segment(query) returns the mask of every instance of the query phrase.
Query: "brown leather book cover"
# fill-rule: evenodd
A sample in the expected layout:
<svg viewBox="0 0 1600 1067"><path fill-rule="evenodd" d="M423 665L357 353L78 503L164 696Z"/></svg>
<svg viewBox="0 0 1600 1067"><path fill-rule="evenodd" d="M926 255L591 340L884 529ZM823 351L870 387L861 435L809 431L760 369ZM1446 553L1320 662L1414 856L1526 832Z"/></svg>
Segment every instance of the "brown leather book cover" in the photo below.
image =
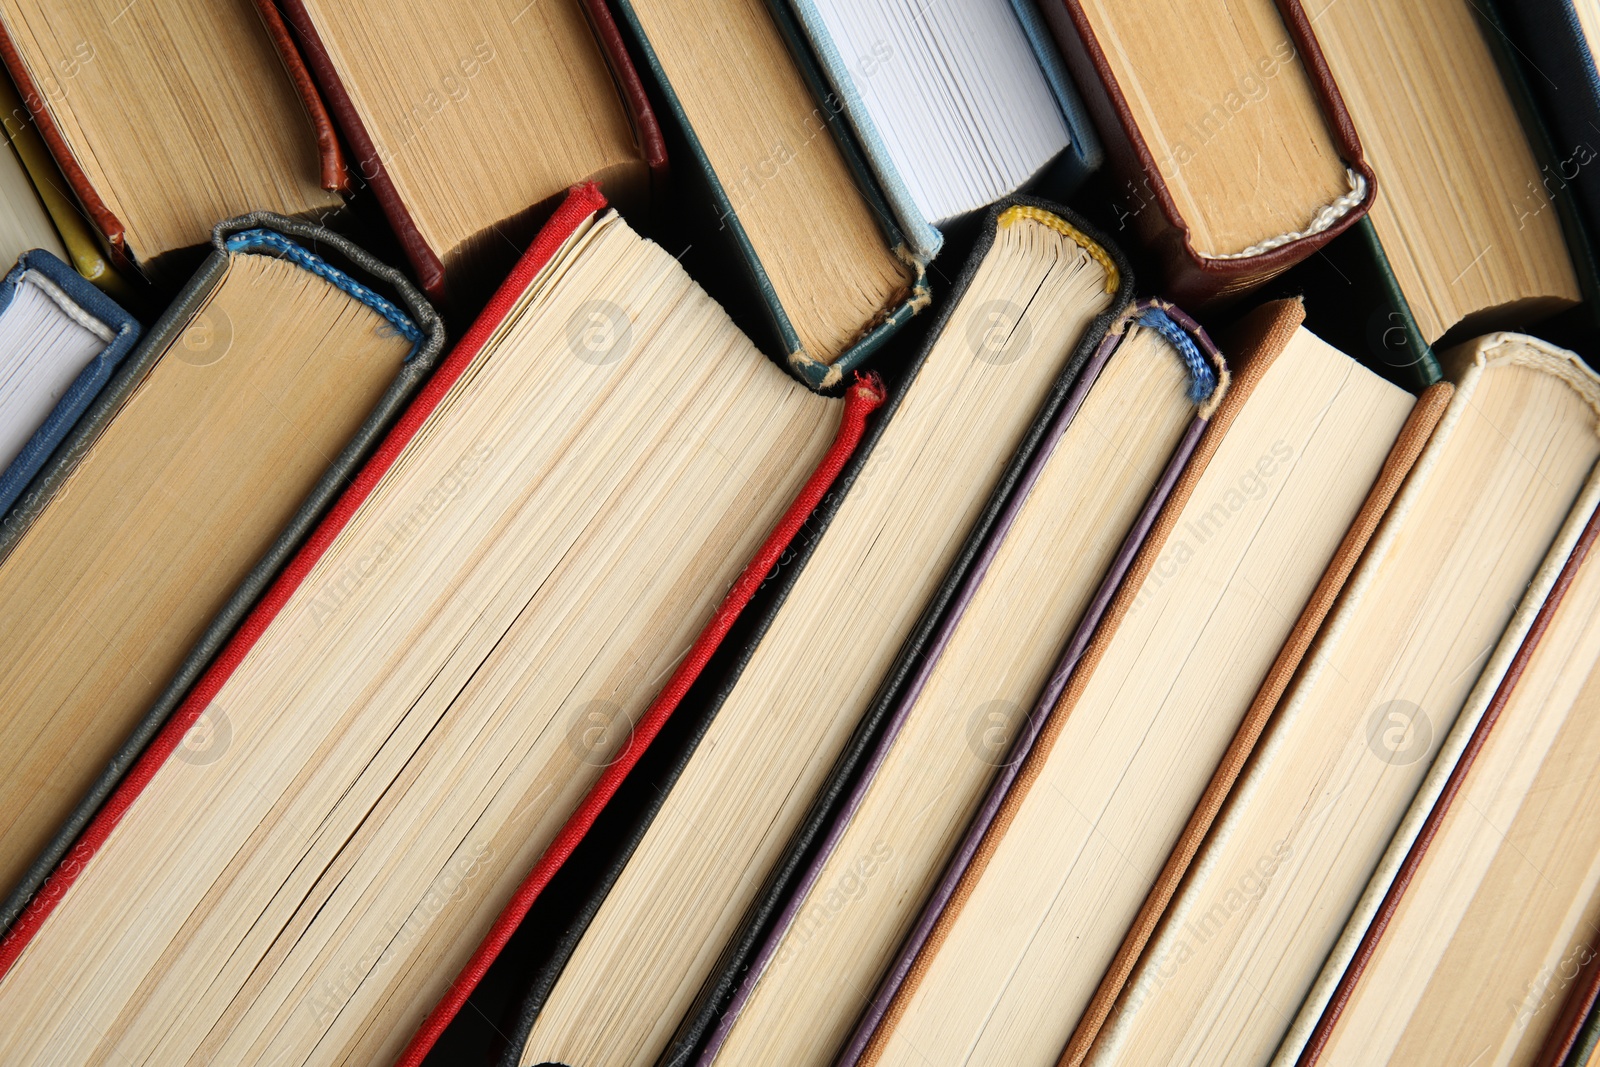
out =
<svg viewBox="0 0 1600 1067"><path fill-rule="evenodd" d="M1600 511L1592 516L1551 589L1414 842L1300 1056L1296 1067L1311 1067L1317 1062L1333 1031L1455 799L1559 607L1600 532ZM1572 1047L1594 1001L1600 979L1600 967L1591 967L1582 981L1575 982L1560 1019L1540 1053L1539 1067L1559 1067Z"/></svg>
<svg viewBox="0 0 1600 1067"><path fill-rule="evenodd" d="M1163 295L1188 306L1202 306L1219 298L1249 291L1311 255L1363 216L1376 198L1377 179L1364 157L1358 135L1299 0L1275 0L1288 37L1314 88L1329 131L1346 165L1366 181L1365 194L1358 204L1325 228L1248 257L1213 258L1200 253L1190 241L1190 226L1181 214L1102 47L1079 0L1042 0L1041 8L1106 145L1108 158L1122 177L1150 193L1155 211L1139 211L1134 221L1163 262L1166 284Z"/></svg>
<svg viewBox="0 0 1600 1067"><path fill-rule="evenodd" d="M306 88L320 87L322 100L354 154L361 177L371 185L426 294L435 301L445 300L445 271L438 253L427 244L385 169L378 153L317 33L302 0L254 0L271 29L270 9L289 32L272 34L293 76L296 69L308 70ZM653 184L661 184L667 171L667 153L660 127L640 79L605 0L582 0L582 7L611 72ZM587 177L574 174L573 181ZM297 89L303 83L296 77Z"/></svg>
<svg viewBox="0 0 1600 1067"><path fill-rule="evenodd" d="M257 0L256 8L312 123L318 148L320 167L320 183L324 189L342 193L350 193L351 185L336 131L322 99L278 9L270 0Z"/></svg>
<svg viewBox="0 0 1600 1067"><path fill-rule="evenodd" d="M72 154L52 114L4 24L0 20L0 56L36 128L78 202L107 245L114 266L121 271L133 268L125 243L125 227L99 195ZM319 151L320 186L341 193L349 191L349 181L342 154L328 114L297 51L292 46L282 20L270 0L257 0L257 8L313 126Z"/></svg>

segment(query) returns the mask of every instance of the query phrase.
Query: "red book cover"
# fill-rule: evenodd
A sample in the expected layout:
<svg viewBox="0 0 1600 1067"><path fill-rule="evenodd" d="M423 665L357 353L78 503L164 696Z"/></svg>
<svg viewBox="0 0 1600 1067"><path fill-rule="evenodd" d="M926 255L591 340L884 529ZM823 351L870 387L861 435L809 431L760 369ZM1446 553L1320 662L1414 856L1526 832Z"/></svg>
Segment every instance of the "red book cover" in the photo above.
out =
<svg viewBox="0 0 1600 1067"><path fill-rule="evenodd" d="M269 589L0 943L0 977L4 976L167 759L178 749L185 737L303 581L473 361L530 284L575 230L607 204L597 185L591 183L573 188L474 324L402 416L323 521ZM884 389L875 378L864 378L848 389L839 428L823 459L726 596L658 696L636 726L623 751L596 782L515 893L482 943L408 1046L402 1062L419 1062L505 943L549 879L584 836L604 806L664 724L772 567L828 490L863 437L868 415L884 401Z"/></svg>

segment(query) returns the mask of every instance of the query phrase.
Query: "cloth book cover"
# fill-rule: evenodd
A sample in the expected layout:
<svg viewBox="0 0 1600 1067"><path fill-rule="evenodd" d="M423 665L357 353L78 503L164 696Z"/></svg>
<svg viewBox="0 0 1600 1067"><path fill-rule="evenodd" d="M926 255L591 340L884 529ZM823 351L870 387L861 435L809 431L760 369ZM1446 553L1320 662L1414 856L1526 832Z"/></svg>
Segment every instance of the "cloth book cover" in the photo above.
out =
<svg viewBox="0 0 1600 1067"><path fill-rule="evenodd" d="M746 290L756 295L762 315L759 336L752 337L766 351L783 353L792 372L815 389L833 388L876 351L930 301L925 259L914 255L860 147L838 111L826 103L831 91L799 25L783 0L767 0L766 5L819 106L818 111L883 229L886 247L900 251L916 273L907 296L897 307L885 308L880 319L831 363L824 363L807 354L739 218L727 189L717 176L629 0L613 0L620 25L639 52L645 72L666 113L675 152L681 155L679 177L686 171L697 197L715 210L722 261L733 265Z"/></svg>
<svg viewBox="0 0 1600 1067"><path fill-rule="evenodd" d="M141 333L141 326L128 313L53 254L40 248L25 253L0 284L0 314L10 305L18 287L30 274L47 280L83 317L93 320L111 332L111 341L77 376L50 413L11 462L0 473L0 515L4 515L111 378L114 371L133 348Z"/></svg>
<svg viewBox="0 0 1600 1067"><path fill-rule="evenodd" d="M167 349L182 335L223 279L233 256L261 254L282 258L313 273L378 311L413 347L402 368L350 441L327 467L288 524L211 621L136 728L14 890L0 904L0 932L13 925L150 744L277 575L284 568L431 371L444 345L444 327L429 303L400 272L375 259L347 239L323 227L259 211L217 224L208 258L84 412L21 494L0 528L0 558L4 557L67 481L82 458ZM394 297L390 300L370 286L379 286Z"/></svg>
<svg viewBox="0 0 1600 1067"><path fill-rule="evenodd" d="M1347 167L1365 183L1359 201L1324 227L1311 229L1248 255L1214 258L1201 254L1189 240L1190 227L1180 212L1156 161L1159 148L1148 143L1106 56L1107 43L1099 41L1079 0L1041 0L1041 9L1079 86L1083 88L1088 109L1105 141L1108 156L1120 173L1138 184L1148 183L1158 211L1141 213L1142 235L1163 261L1167 295L1183 304L1197 305L1214 298L1253 289L1317 251L1363 216L1376 196L1377 181L1363 154L1359 138L1313 33L1312 23L1297 0L1279 0L1277 5L1288 36L1313 83L1328 128Z"/></svg>
<svg viewBox="0 0 1600 1067"><path fill-rule="evenodd" d="M427 244L384 166L382 157L365 127L319 37L302 0L254 0L311 116L323 154L323 180L327 188L347 189L350 181L344 161L336 155L338 148L334 122L355 156L350 162L370 184L425 293L436 301L445 299L445 269L438 252ZM604 0L583 0L581 5L611 72L653 182L665 179L668 159L659 126L640 79Z"/></svg>
<svg viewBox="0 0 1600 1067"><path fill-rule="evenodd" d="M119 755L92 798L35 867L28 891L10 907L26 906L0 944L0 969L15 959L162 764L173 752L279 611L463 373L532 280L575 230L607 205L597 185L575 186L476 323L412 400L443 346L443 328L429 306L395 269L382 267L328 231L278 217L248 216L217 227L216 251L175 307L156 327L85 424L109 417L149 363L214 286L229 256L261 247L291 256L308 254L281 234L332 245L391 284L408 306L411 317L344 274L333 271L353 295L383 302L396 328L413 330L416 345L406 370L323 480L296 518L188 658L183 671ZM645 717L636 725L632 741L568 823L458 982L417 1036L405 1062L419 1062L435 1034L462 1003L476 977L508 936L542 883L580 839L600 807L679 699L854 451L884 393L875 379L863 378L847 391L841 425L832 447ZM70 471L70 459L92 440L92 426L85 425L50 481L52 491ZM332 267L312 266L326 277ZM279 234L262 229L269 221Z"/></svg>
<svg viewBox="0 0 1600 1067"><path fill-rule="evenodd" d="M868 164L914 255L927 262L939 253L945 237L917 206L861 96L848 62L837 47L814 0L789 0L799 27L855 135ZM1039 178L1031 191L1054 200L1065 200L1103 160L1103 150L1056 46L1031 0L1011 0L1013 8L1069 130L1072 142Z"/></svg>
<svg viewBox="0 0 1600 1067"><path fill-rule="evenodd" d="M1057 733L1161 552L1184 507L1236 416L1304 318L1299 301L1282 301L1264 306L1242 323L1226 341L1235 366L1230 386L1173 487L1117 586L1104 592L1109 603L1096 625L1076 636L1047 690L1017 736L1009 756L841 1058L841 1063L875 1063L884 1037L955 916L971 892L1043 761L1048 759ZM1192 852L1343 585L1361 551L1432 430L1449 390L1444 386L1423 394L1382 472L1247 711L1235 739L1141 912L1086 1015L1104 1014L1183 873Z"/></svg>
<svg viewBox="0 0 1600 1067"><path fill-rule="evenodd" d="M1298 1059L1298 1067L1314 1067L1428 849L1527 666L1600 532L1600 512L1592 516L1561 568L1487 707L1466 743L1435 802L1431 806L1407 854ZM1600 967L1590 966L1581 981L1575 981L1541 1057L1541 1067L1559 1067L1574 1047L1587 1014L1593 1005Z"/></svg>
<svg viewBox="0 0 1600 1067"><path fill-rule="evenodd" d="M1176 488L1194 483L1183 475L1220 403L1225 404L1227 369L1219 350L1200 326L1178 308L1157 299L1133 303L1109 329L1035 453L959 587L914 670L893 703L877 702L860 728L860 735L873 737L870 748L854 744L831 775L791 854L807 856L805 867L792 878L772 883L756 909L766 929L747 928L738 939L741 950L730 955L716 981L718 988L735 990L724 1006L706 1004L680 1042L681 1049L699 1041L707 1028L715 1026L701 1053L701 1062L711 1062L784 934L795 922L799 907L843 833L915 705L919 695L1028 496L1079 407L1134 323L1151 327L1170 337L1186 337L1200 364L1190 369L1196 413L1081 619L1065 643L1063 652L1019 733L1036 735L1064 688L1121 581L1156 524L1158 514ZM1015 770L1015 761L1008 758L998 773L1003 778Z"/></svg>
<svg viewBox="0 0 1600 1067"><path fill-rule="evenodd" d="M1016 206L1038 208L1064 219L1114 265L1117 291L1108 308L1094 319L1068 359L956 557L880 687L872 711L849 743L840 761L858 765L867 758L886 719L981 551L988 534L1000 520L1007 502L1047 440L1051 426L1068 403L1078 381L1110 329L1131 303L1132 278L1122 252L1071 211L1047 201L1017 194L989 208L975 246L913 356L892 383L887 400L853 460L841 471L832 491L808 518L805 531L770 577L761 602L742 623L738 642L725 648L681 739L671 748L651 753L651 764L639 771L650 776L646 799L615 831L615 842L602 842L601 871L573 916L559 932L553 956L522 981L527 991L512 1027L501 1027L507 1040L506 1062L514 1063L561 970L660 809L661 803L683 770L789 595L820 539L864 467L870 463L872 451L994 241L1001 214ZM826 818L841 797L821 796L759 900L766 913L753 916L728 959L756 951L755 934L770 924L785 888L803 871L805 857L826 828ZM734 966L729 963L717 966L718 980L711 984L667 1052L663 1062L684 1062L704 1039L733 991Z"/></svg>

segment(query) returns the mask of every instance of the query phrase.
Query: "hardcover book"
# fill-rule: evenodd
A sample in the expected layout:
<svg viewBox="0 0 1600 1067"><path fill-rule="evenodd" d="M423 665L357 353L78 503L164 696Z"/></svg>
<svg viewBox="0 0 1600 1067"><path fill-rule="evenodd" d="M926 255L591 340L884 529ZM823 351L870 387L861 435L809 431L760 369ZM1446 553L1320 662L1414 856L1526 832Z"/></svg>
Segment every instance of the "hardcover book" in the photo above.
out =
<svg viewBox="0 0 1600 1067"><path fill-rule="evenodd" d="M0 516L4 515L103 387L141 334L138 322L49 251L36 249L23 253L0 285Z"/></svg>
<svg viewBox="0 0 1600 1067"><path fill-rule="evenodd" d="M699 1062L833 1063L865 998L888 965L938 870L990 781L1008 764L1005 742L1020 730L1036 693L1058 690L1171 492L1177 486L1215 412L1226 409L1229 371L1207 336L1185 313L1159 301L1141 301L1114 323L1012 494L901 695L880 725L871 713L860 731L880 737L864 761L841 760L821 792L835 809L819 828L802 827L797 852L814 852L796 883L756 953L732 952L716 985L737 984L737 992L721 1013ZM769 914L774 906L763 900L753 914Z"/></svg>
<svg viewBox="0 0 1600 1067"><path fill-rule="evenodd" d="M534 860L572 832L587 795L627 753L636 724L679 661L702 656L694 635L719 626L763 570L740 573L770 530L782 548L857 443L879 391L863 382L843 402L815 395L754 349L667 252L634 234L591 185L575 188L486 309L266 593L0 947L1 1058L97 1063L109 1058L391 1062L492 928Z"/></svg>
<svg viewBox="0 0 1600 1067"><path fill-rule="evenodd" d="M620 1048L681 1062L701 1036L697 1000L724 996L716 954L741 930L745 913L763 899L762 883L780 867L792 878L790 842L807 819L807 812L868 711L900 690L1033 455L1038 452L1109 326L1127 304L1128 275L1118 254L1065 210L1030 198L1010 198L990 210L975 252L913 359L898 376L883 418L776 583L770 599L682 729L675 745L652 751L638 769L646 802L624 826L580 912L561 931L554 957L531 975L530 992L505 1054L521 1062L602 1063ZM1177 388L1175 401L1186 423L1193 406ZM715 829L710 841L684 828ZM1166 433L1165 419L1148 432Z"/></svg>
<svg viewBox="0 0 1600 1067"><path fill-rule="evenodd" d="M1165 264L1165 293L1181 303L1194 304L1247 291L1311 255L1368 211L1376 194L1376 180L1312 30L1313 22L1297 0L1232 0L1204 4L1151 0L1131 5L1102 0L1040 0L1041 10L1077 82L1135 211L1132 223Z"/></svg>
<svg viewBox="0 0 1600 1067"><path fill-rule="evenodd" d="M959 1048L986 1062L1080 1062L1081 1050L1164 906L1196 842L1443 408L1449 388L1436 387L1417 400L1299 327L1299 305L1286 302L1261 308L1229 338L1238 364L1229 396L1086 649L1058 670L1059 683L1036 708L1036 723L1017 741L844 1056L847 1063L911 1062L922 1048Z"/></svg>
<svg viewBox="0 0 1600 1067"><path fill-rule="evenodd" d="M258 209L317 220L340 207L344 172L331 136L317 137L320 106L298 94L249 0L151 0L130 5L112 0L8 0L0 6L0 55L26 107L79 205L115 260L161 277L186 274L201 255L175 254L205 246L216 221Z"/></svg>
<svg viewBox="0 0 1600 1067"><path fill-rule="evenodd" d="M1600 673L1600 569L1591 561L1600 516L1591 516L1437 798L1425 791L1424 822L1297 1062L1356 1065L1378 1060L1445 1064L1486 1056L1499 1063L1560 1065L1594 996L1594 977L1600 967L1591 944L1597 923L1596 861L1600 858L1600 811L1593 779L1600 754Z"/></svg>
<svg viewBox="0 0 1600 1067"><path fill-rule="evenodd" d="M491 293L575 180L594 179L613 201L642 205L667 172L665 147L654 113L604 0L568 0L560 3L427 1L398 6L359 0L254 0L288 64L309 97L323 102L351 150L351 182L371 186L425 293L476 313L483 293Z"/></svg>
<svg viewBox="0 0 1600 1067"><path fill-rule="evenodd" d="M1559 191L1545 187L1540 162L1545 140L1536 112L1522 105L1526 95L1514 62L1502 62L1505 35L1482 5L1445 0L1310 0L1304 6L1382 187L1370 218L1426 344L1469 338L1491 328L1522 327L1576 304L1581 295L1579 261L1590 256L1581 233L1563 234ZM1374 42L1415 42L1415 47L1374 47Z"/></svg>
<svg viewBox="0 0 1600 1067"><path fill-rule="evenodd" d="M903 235L834 99L786 0L614 0L620 26L632 42L662 113L684 191L694 204L691 231L720 257L717 273L729 276L726 291L715 294L744 313L751 336L814 388L833 389L930 301L925 259Z"/></svg>
<svg viewBox="0 0 1600 1067"><path fill-rule="evenodd" d="M1085 1062L1100 1065L1185 1059L1201 1063L1293 1062L1417 832L1416 805L1428 805L1490 700L1600 494L1596 413L1600 408L1600 380L1572 354L1523 335L1492 334L1447 353L1443 362L1456 391L1410 476L1363 554L1316 645L1284 694L1115 1003Z"/></svg>
<svg viewBox="0 0 1600 1067"><path fill-rule="evenodd" d="M210 257L34 475L0 527L0 682L7 694L0 729L1 926L10 925L335 495L352 469L428 371L443 341L443 329L430 307L400 275L326 229L258 212L218 225ZM205 762L205 738L197 734L192 758ZM90 385L110 368L89 365Z"/></svg>
<svg viewBox="0 0 1600 1067"><path fill-rule="evenodd" d="M883 4L850 0L788 0L805 40L827 80L826 102L842 111L914 255L931 261L943 245L943 228L1024 187L1038 195L1064 201L1101 162L1103 152L1061 58L1032 0L988 0L958 5L924 4L909 0Z"/></svg>

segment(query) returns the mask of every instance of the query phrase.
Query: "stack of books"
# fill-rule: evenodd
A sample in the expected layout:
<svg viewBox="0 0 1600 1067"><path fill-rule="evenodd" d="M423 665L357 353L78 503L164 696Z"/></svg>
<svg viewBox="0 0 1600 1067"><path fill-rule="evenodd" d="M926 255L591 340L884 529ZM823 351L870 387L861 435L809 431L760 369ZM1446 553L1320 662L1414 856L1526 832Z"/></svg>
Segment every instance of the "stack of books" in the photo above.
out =
<svg viewBox="0 0 1600 1067"><path fill-rule="evenodd" d="M411 0L0 0L0 264L0 549L0 1063L628 1065L1524 1065L1584 1067L1600 1037L1600 217L1600 4L1593 0Z"/></svg>

